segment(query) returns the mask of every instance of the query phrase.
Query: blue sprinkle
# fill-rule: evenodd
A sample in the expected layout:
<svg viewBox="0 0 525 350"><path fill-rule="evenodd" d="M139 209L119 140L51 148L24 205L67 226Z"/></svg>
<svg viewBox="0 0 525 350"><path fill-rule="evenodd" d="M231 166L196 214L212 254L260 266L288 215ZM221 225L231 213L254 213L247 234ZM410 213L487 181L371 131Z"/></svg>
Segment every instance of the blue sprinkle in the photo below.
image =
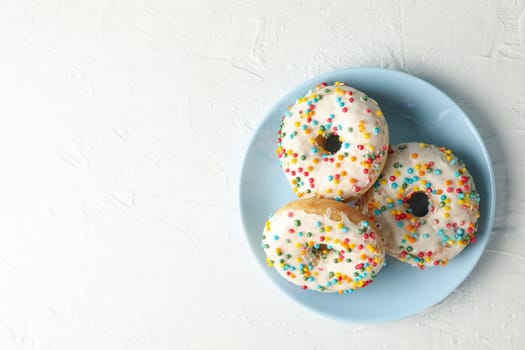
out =
<svg viewBox="0 0 525 350"><path fill-rule="evenodd" d="M294 134L290 134L289 137L291 139L295 138L294 137Z"/></svg>
<svg viewBox="0 0 525 350"><path fill-rule="evenodd" d="M460 176L460 172L459 171L455 171L454 174L455 177L459 177Z"/></svg>
<svg viewBox="0 0 525 350"><path fill-rule="evenodd" d="M450 164L455 165L456 163L456 159L452 159L450 162Z"/></svg>
<svg viewBox="0 0 525 350"><path fill-rule="evenodd" d="M340 102L342 100L341 97L337 97L336 100L338 102Z"/></svg>
<svg viewBox="0 0 525 350"><path fill-rule="evenodd" d="M365 227L369 227L369 223L366 221L362 221L362 225Z"/></svg>
<svg viewBox="0 0 525 350"><path fill-rule="evenodd" d="M333 176L329 175L328 177L328 181L332 181L333 180Z"/></svg>
<svg viewBox="0 0 525 350"><path fill-rule="evenodd" d="M343 146L346 150L347 149L350 147L350 144L348 143L344 143Z"/></svg>
<svg viewBox="0 0 525 350"><path fill-rule="evenodd" d="M375 129L373 130L375 134L379 134L380 130L380 129L376 127L377 128L373 128Z"/></svg>
<svg viewBox="0 0 525 350"><path fill-rule="evenodd" d="M330 114L329 117L333 119L334 117L335 119L335 115L334 114Z"/></svg>
<svg viewBox="0 0 525 350"><path fill-rule="evenodd" d="M397 224L397 226L401 228L402 226L403 228L403 222L402 221L398 221Z"/></svg>
<svg viewBox="0 0 525 350"><path fill-rule="evenodd" d="M344 105L344 102L339 102L339 107L344 107L345 103Z"/></svg>
<svg viewBox="0 0 525 350"><path fill-rule="evenodd" d="M458 196L459 199L464 199L464 193L459 193Z"/></svg>
<svg viewBox="0 0 525 350"><path fill-rule="evenodd" d="M414 170L412 168L408 168L407 171L408 174L412 174Z"/></svg>
<svg viewBox="0 0 525 350"><path fill-rule="evenodd" d="M437 233L439 236L443 236L444 234L444 230L443 229L439 229L437 232Z"/></svg>
<svg viewBox="0 0 525 350"><path fill-rule="evenodd" d="M308 281L312 282L313 280L314 282L314 277L309 277Z"/></svg>
<svg viewBox="0 0 525 350"><path fill-rule="evenodd" d="M347 233L348 232L348 228L347 227L343 227L342 230L342 232Z"/></svg>
<svg viewBox="0 0 525 350"><path fill-rule="evenodd" d="M278 235L274 235L273 238L274 240L278 240L279 238L279 236Z"/></svg>
<svg viewBox="0 0 525 350"><path fill-rule="evenodd" d="M301 124L301 129L304 130L306 130L307 127L304 123L302 126Z"/></svg>
<svg viewBox="0 0 525 350"><path fill-rule="evenodd" d="M292 115L293 114L289 111L285 112L285 114L286 117L291 117Z"/></svg>
<svg viewBox="0 0 525 350"><path fill-rule="evenodd" d="M375 208L374 213L375 216L379 216L381 213L382 212L378 209L376 209Z"/></svg>
<svg viewBox="0 0 525 350"><path fill-rule="evenodd" d="M400 199L399 199L395 202L399 205L402 205L403 203L404 202Z"/></svg>
<svg viewBox="0 0 525 350"><path fill-rule="evenodd" d="M456 231L457 234L459 235L463 235L464 233L464 229L460 228L459 227Z"/></svg>
<svg viewBox="0 0 525 350"><path fill-rule="evenodd" d="M440 200L444 201L447 197L445 196L447 195L441 195L440 198Z"/></svg>
<svg viewBox="0 0 525 350"><path fill-rule="evenodd" d="M312 120L312 124L315 126L316 125L318 125L318 121L316 120Z"/></svg>
<svg viewBox="0 0 525 350"><path fill-rule="evenodd" d="M434 172L435 175L441 175L441 173L442 173L440 169L435 169Z"/></svg>
<svg viewBox="0 0 525 350"><path fill-rule="evenodd" d="M425 239L427 239L431 236L427 233L426 233L421 236Z"/></svg>
<svg viewBox="0 0 525 350"><path fill-rule="evenodd" d="M392 189L396 189L398 187L397 183L392 183L391 186Z"/></svg>
<svg viewBox="0 0 525 350"><path fill-rule="evenodd" d="M316 227L320 227L321 226L321 222L319 221L318 221L315 223Z"/></svg>
<svg viewBox="0 0 525 350"><path fill-rule="evenodd" d="M393 208L394 204L393 206L393 203L389 203L388 205L387 203L387 207L390 209Z"/></svg>
<svg viewBox="0 0 525 350"><path fill-rule="evenodd" d="M311 151L313 152L311 153L318 153L318 148L316 147L312 147Z"/></svg>

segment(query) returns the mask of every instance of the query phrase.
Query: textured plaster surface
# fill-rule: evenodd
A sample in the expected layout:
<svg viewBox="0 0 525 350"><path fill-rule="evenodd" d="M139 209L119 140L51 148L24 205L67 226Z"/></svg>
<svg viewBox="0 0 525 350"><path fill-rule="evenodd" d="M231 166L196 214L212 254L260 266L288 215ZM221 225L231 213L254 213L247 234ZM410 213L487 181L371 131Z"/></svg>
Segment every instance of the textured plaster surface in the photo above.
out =
<svg viewBox="0 0 525 350"><path fill-rule="evenodd" d="M0 2L0 349L34 350L89 349L525 349L525 187L523 183L525 163L525 0L413 1L287 1L223 0L109 1L83 0L11 1ZM271 104L297 84L320 73L336 69L363 66L385 67L405 71L430 81L451 96L469 114L487 144L496 172L498 203L492 238L477 267L464 283L440 305L421 315L394 323L372 326L351 325L324 318L288 300L261 274L246 245L238 217L237 191L241 160L252 133Z"/></svg>

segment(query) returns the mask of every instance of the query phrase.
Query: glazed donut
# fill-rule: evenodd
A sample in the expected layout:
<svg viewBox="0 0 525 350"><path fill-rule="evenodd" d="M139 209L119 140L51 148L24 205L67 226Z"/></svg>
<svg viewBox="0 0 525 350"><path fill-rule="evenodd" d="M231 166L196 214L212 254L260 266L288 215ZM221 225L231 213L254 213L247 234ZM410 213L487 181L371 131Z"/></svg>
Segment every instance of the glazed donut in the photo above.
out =
<svg viewBox="0 0 525 350"><path fill-rule="evenodd" d="M474 182L463 162L448 149L422 143L403 143L391 148L387 163L381 176L370 191L364 196L362 201L363 211L373 221L384 239L387 253L400 260L423 269L425 266L446 265L448 261L458 254L470 243L475 241L479 211L480 195L476 192Z"/></svg>
<svg viewBox="0 0 525 350"><path fill-rule="evenodd" d="M369 189L380 174L386 160L389 140L387 123L376 101L368 97L364 93L337 81L332 87L324 83L318 85L288 109L283 116L278 132L277 147L276 152L289 182L299 198L308 198L312 197L344 200L358 197Z"/></svg>
<svg viewBox="0 0 525 350"><path fill-rule="evenodd" d="M300 199L287 204L281 208L266 221L262 239L262 246L266 253L268 266L275 268L282 277L304 289L309 289L322 292L350 293L371 283L384 264L384 250L383 243L366 219L358 210L336 201L327 199Z"/></svg>

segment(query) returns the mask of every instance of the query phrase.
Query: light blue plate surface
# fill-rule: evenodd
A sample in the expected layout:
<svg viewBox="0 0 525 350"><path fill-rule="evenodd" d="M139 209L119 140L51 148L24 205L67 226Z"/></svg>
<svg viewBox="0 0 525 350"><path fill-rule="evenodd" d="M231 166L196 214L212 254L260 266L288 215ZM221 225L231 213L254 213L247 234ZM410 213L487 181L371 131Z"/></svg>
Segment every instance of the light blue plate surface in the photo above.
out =
<svg viewBox="0 0 525 350"><path fill-rule="evenodd" d="M490 159L484 143L472 123L461 109L445 94L425 81L401 72L372 68L357 68L329 72L299 85L277 103L264 118L254 135L248 148L242 169L240 184L240 210L247 240L261 268L276 286L292 299L313 310L334 318L355 323L381 323L403 318L419 313L440 302L462 283L477 263L489 239L495 211L495 182ZM264 253L260 243L264 223L270 213L295 198L275 155L276 135L282 113L309 89L324 81L330 83L341 81L364 92L376 100L382 108L389 126L391 143L418 141L449 147L464 162L471 173L481 197L481 215L476 242L468 247L445 267L428 268L423 271L388 257L388 264L379 274L373 284L352 294L346 295L324 294L312 291L305 291L281 278L276 271L266 266ZM268 284L260 288L270 288Z"/></svg>

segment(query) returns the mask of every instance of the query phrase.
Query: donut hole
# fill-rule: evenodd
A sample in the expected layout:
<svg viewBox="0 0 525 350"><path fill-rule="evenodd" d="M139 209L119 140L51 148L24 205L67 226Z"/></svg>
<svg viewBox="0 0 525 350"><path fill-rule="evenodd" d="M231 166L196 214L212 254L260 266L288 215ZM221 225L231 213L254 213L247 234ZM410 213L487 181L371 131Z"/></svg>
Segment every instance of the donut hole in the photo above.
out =
<svg viewBox="0 0 525 350"><path fill-rule="evenodd" d="M317 145L323 149L324 153L332 154L332 155L336 153L341 149L342 143L339 136L331 133L332 134L325 135L321 135L317 136L316 141Z"/></svg>
<svg viewBox="0 0 525 350"><path fill-rule="evenodd" d="M408 212L417 217L422 217L428 214L430 205L430 201L428 196L424 191L419 191L411 194L407 202L409 207Z"/></svg>
<svg viewBox="0 0 525 350"><path fill-rule="evenodd" d="M327 258L329 255L329 254L333 249L328 247L326 244L319 244L318 247L313 247L311 252L314 257L316 260L323 259L323 260Z"/></svg>

